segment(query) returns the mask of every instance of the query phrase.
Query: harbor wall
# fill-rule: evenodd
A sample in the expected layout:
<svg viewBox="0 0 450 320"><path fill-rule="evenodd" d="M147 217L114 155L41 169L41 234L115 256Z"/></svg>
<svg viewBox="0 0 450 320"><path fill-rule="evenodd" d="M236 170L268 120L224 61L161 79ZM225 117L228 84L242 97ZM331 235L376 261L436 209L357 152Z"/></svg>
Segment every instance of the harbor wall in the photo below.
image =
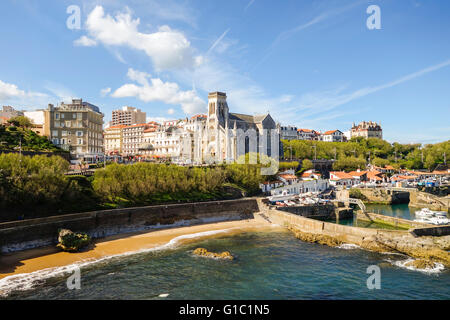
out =
<svg viewBox="0 0 450 320"><path fill-rule="evenodd" d="M278 207L278 210L287 212L302 216L321 220L340 219L347 219L353 217L353 209L349 207L340 207L332 203L326 204L313 204L297 206Z"/></svg>
<svg viewBox="0 0 450 320"><path fill-rule="evenodd" d="M417 222L405 219L378 214L374 213L366 212L363 213L359 211L357 213L357 219L371 221L381 221L388 224L395 226L411 228L416 228L414 227L420 228L429 227L432 225L425 223Z"/></svg>
<svg viewBox="0 0 450 320"><path fill-rule="evenodd" d="M28 249L57 243L58 229L65 228L77 232L85 232L94 238L100 238L115 234L189 225L214 222L246 219L253 218L253 213L259 211L257 199L245 199L176 204L105 210L72 214L25 220L0 223L0 252L10 252Z"/></svg>
<svg viewBox="0 0 450 320"><path fill-rule="evenodd" d="M360 191L361 193L366 199L361 199L364 201L370 203L370 202L375 203L393 204L404 203L408 203L410 195L409 192L403 191L397 191L388 189L380 188L353 188L356 190Z"/></svg>
<svg viewBox="0 0 450 320"><path fill-rule="evenodd" d="M428 208L432 210L441 211L445 211L450 213L450 196L442 197L437 196L426 192L422 192L417 190L411 190L410 193L410 199L409 206L421 208Z"/></svg>

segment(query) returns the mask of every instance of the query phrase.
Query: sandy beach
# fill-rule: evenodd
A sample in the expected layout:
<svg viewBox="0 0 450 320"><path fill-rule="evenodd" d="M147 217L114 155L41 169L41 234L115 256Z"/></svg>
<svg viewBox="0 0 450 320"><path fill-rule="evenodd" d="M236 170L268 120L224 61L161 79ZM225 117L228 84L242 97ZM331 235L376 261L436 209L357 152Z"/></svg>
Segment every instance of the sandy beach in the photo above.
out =
<svg viewBox="0 0 450 320"><path fill-rule="evenodd" d="M10 276L34 272L39 270L56 268L78 263L93 261L108 257L160 247L164 245L178 244L196 240L220 235L237 233L249 231L260 231L264 230L269 231L275 231L281 229L261 219L253 219L249 220L232 221L156 230L130 234L122 234L108 237L102 239L94 240L93 245L88 250L78 253L73 253L63 252L54 246L32 249L0 256L1 261L0 268L0 279Z"/></svg>

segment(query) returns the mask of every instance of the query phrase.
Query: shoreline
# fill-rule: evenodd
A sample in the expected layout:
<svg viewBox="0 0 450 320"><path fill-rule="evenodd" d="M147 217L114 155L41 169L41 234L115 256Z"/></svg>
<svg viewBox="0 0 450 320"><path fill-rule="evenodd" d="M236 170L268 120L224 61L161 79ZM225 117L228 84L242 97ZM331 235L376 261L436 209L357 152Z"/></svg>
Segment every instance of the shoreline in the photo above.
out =
<svg viewBox="0 0 450 320"><path fill-rule="evenodd" d="M148 250L169 248L177 244L186 243L220 235L227 235L251 231L264 231L285 230L284 228L270 223L262 219L248 219L246 220L228 221L147 231L109 236L102 239L94 240L92 245L85 251L74 253L64 252L54 246L50 246L26 250L18 252L10 253L0 256L2 262L0 268L0 281L8 278L44 270L59 268L75 264L86 263L92 263L117 256L138 253Z"/></svg>

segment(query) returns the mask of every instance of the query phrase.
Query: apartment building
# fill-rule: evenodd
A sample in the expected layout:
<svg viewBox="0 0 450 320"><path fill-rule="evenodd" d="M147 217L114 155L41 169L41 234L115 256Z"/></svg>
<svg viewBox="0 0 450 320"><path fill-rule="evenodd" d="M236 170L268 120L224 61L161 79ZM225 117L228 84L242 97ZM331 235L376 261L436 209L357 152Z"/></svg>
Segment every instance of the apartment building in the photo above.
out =
<svg viewBox="0 0 450 320"><path fill-rule="evenodd" d="M24 115L23 111L16 110L14 107L10 106L3 106L1 110L0 111L0 117L9 119L10 118L18 116L22 116Z"/></svg>
<svg viewBox="0 0 450 320"><path fill-rule="evenodd" d="M48 137L54 144L70 152L74 158L79 159L85 157L91 157L102 156L104 151L103 144L103 119L104 115L100 111L98 107L80 99L72 99L72 102L67 104L63 102L55 108L51 103L45 113L45 122L44 135Z"/></svg>
<svg viewBox="0 0 450 320"><path fill-rule="evenodd" d="M108 128L104 130L104 134L105 154L110 155L121 155L123 152L123 128L128 127L125 125L117 125Z"/></svg>
<svg viewBox="0 0 450 320"><path fill-rule="evenodd" d="M141 124L146 122L146 113L141 111L142 110L138 109L129 106L125 106L120 109L112 111L112 121L110 122L110 126L125 125Z"/></svg>
<svg viewBox="0 0 450 320"><path fill-rule="evenodd" d="M127 126L122 129L123 145L122 150L122 154L126 156L134 156L140 154L139 150L141 146L144 142L144 131L152 126L148 124L136 124L134 125Z"/></svg>
<svg viewBox="0 0 450 320"><path fill-rule="evenodd" d="M314 130L310 129L305 129L301 128L297 130L297 135L299 140L318 140L320 135L320 133Z"/></svg>

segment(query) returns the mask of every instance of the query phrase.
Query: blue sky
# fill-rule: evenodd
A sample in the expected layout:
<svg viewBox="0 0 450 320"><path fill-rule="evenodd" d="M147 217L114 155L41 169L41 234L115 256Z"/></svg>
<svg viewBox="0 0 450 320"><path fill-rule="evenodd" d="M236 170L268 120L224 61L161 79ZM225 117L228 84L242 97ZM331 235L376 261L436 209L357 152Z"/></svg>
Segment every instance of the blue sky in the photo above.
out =
<svg viewBox="0 0 450 320"><path fill-rule="evenodd" d="M313 1L291 0L199 0L61 1L2 0L0 4L0 34L2 46L0 52L0 105L11 105L31 110L75 97L80 97L100 107L108 122L111 117L111 111L124 105L130 105L143 109L151 119L174 119L206 111L207 92L222 91L227 92L230 111L253 114L269 112L281 124L320 130L339 129L346 132L354 122L369 120L381 122L387 141L431 143L450 139L450 2L433 0L377 0L329 0ZM377 4L381 11L381 30L369 30L366 26L367 6ZM66 22L70 15L66 11L71 4L79 6L81 14L81 29L68 29Z"/></svg>

